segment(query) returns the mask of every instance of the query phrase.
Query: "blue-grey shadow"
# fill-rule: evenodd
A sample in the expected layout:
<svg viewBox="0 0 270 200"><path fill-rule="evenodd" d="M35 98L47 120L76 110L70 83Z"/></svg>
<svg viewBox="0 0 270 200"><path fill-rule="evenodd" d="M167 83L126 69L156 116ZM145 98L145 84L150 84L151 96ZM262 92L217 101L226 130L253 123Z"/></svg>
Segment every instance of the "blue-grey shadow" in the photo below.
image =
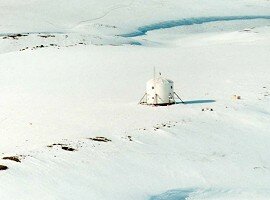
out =
<svg viewBox="0 0 270 200"><path fill-rule="evenodd" d="M184 200L188 199L189 195L195 191L195 189L177 189L175 190L170 190L161 194L150 197L150 199L148 200Z"/></svg>
<svg viewBox="0 0 270 200"><path fill-rule="evenodd" d="M192 100L190 101L184 101L184 104L199 104L213 103L217 101L213 100ZM183 104L182 102L176 102L176 104Z"/></svg>
<svg viewBox="0 0 270 200"><path fill-rule="evenodd" d="M205 17L189 18L185 18L177 20L171 20L147 25L139 27L133 32L128 33L119 35L118 36L130 38L140 36L146 35L148 33L146 32L162 29L166 29L175 27L186 26L191 25L208 23L213 22L230 21L243 20L247 20L264 19L269 20L270 16L268 15L251 15L247 16L215 16Z"/></svg>

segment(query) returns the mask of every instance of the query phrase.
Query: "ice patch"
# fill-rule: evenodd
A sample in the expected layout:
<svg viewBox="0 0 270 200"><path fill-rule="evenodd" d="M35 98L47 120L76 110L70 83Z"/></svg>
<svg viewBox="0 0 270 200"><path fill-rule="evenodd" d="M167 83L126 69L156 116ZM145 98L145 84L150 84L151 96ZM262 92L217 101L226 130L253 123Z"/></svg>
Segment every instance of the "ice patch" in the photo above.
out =
<svg viewBox="0 0 270 200"><path fill-rule="evenodd" d="M264 200L269 199L269 191L266 187L266 189L260 189L240 188L236 189L224 188L215 188L201 189L190 188L188 189L180 189L170 190L161 194L154 196L153 196L148 200L200 200L204 199L215 200L234 200L236 199L241 200L250 199L252 196L252 199L257 199Z"/></svg>
<svg viewBox="0 0 270 200"><path fill-rule="evenodd" d="M185 26L199 24L214 22L227 21L246 20L265 19L269 19L270 21L270 16L217 16L215 17L208 17L190 18L186 18L178 20L172 20L148 25L139 27L136 31L129 33L125 34L121 34L120 36L125 37L135 37L139 36L146 35L147 32L162 29L166 29L175 27L180 26Z"/></svg>
<svg viewBox="0 0 270 200"><path fill-rule="evenodd" d="M153 196L148 200L186 200L190 195L192 193L196 190L194 189L179 189L175 190L170 190L166 192L159 195Z"/></svg>

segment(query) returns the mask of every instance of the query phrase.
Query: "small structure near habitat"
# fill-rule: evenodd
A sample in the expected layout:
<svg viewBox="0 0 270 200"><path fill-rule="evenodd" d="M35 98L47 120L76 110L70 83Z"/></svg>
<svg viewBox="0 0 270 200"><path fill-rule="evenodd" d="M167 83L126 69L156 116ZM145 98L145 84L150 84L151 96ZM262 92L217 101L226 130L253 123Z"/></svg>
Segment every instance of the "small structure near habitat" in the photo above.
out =
<svg viewBox="0 0 270 200"><path fill-rule="evenodd" d="M155 77L155 71L154 73L154 78L149 80L146 85L146 92L140 101L139 104L150 105L160 106L164 105L168 105L177 104L176 99L178 99L183 103L184 103L181 99L174 91L174 83L172 80L161 77L161 73L159 77Z"/></svg>

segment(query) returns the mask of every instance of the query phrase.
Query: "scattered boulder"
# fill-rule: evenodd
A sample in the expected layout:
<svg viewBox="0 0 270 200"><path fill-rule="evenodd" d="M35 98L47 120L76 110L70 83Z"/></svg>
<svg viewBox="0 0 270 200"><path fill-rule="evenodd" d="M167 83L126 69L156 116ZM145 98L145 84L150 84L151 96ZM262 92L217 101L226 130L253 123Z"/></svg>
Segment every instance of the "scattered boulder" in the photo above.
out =
<svg viewBox="0 0 270 200"><path fill-rule="evenodd" d="M109 142L113 141L105 137L96 137L94 138L88 138L88 139L99 142Z"/></svg>
<svg viewBox="0 0 270 200"><path fill-rule="evenodd" d="M55 35L38 35L39 37L46 38L55 37Z"/></svg>
<svg viewBox="0 0 270 200"><path fill-rule="evenodd" d="M60 146L65 145L67 144L55 143L51 145L47 145L47 147L52 148L54 146Z"/></svg>
<svg viewBox="0 0 270 200"><path fill-rule="evenodd" d="M233 95L232 99L235 100L240 100L241 98L241 96L237 95Z"/></svg>
<svg viewBox="0 0 270 200"><path fill-rule="evenodd" d="M21 37L24 37L29 35L27 34L11 34L13 35L8 35L3 37L3 39L12 39L17 40Z"/></svg>
<svg viewBox="0 0 270 200"><path fill-rule="evenodd" d="M130 140L128 141L133 141L131 136L127 136L127 138Z"/></svg>
<svg viewBox="0 0 270 200"><path fill-rule="evenodd" d="M202 108L202 111L211 111L211 112L215 110L212 108L207 108L209 107L205 108Z"/></svg>
<svg viewBox="0 0 270 200"><path fill-rule="evenodd" d="M8 168L8 167L4 165L0 165L0 171L7 170Z"/></svg>
<svg viewBox="0 0 270 200"><path fill-rule="evenodd" d="M154 128L154 131L156 131L163 128L171 128L175 126L176 124L177 123L179 122L175 122L170 121L168 122L167 122L155 125L153 128Z"/></svg>
<svg viewBox="0 0 270 200"><path fill-rule="evenodd" d="M65 146L61 146L62 149L68 151L75 151L75 149L71 147Z"/></svg>
<svg viewBox="0 0 270 200"><path fill-rule="evenodd" d="M17 156L10 156L8 157L4 157L1 159L8 160L9 160L17 162L21 162L20 158Z"/></svg>
<svg viewBox="0 0 270 200"><path fill-rule="evenodd" d="M60 146L62 150L69 151L75 151L77 150L71 147L70 148L68 144L54 143L56 144L48 145L46 146L50 148L51 148L55 146Z"/></svg>

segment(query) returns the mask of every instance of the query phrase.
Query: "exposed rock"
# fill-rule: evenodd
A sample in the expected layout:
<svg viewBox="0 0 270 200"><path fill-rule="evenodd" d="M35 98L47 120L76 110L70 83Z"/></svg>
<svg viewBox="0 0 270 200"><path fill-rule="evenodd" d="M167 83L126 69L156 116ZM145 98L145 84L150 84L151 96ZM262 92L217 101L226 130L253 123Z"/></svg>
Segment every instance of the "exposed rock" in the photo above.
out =
<svg viewBox="0 0 270 200"><path fill-rule="evenodd" d="M70 148L68 144L54 143L56 144L48 145L46 146L50 148L51 148L55 146L60 146L61 148L62 149L66 151L73 151L77 150L71 147Z"/></svg>
<svg viewBox="0 0 270 200"><path fill-rule="evenodd" d="M8 168L8 167L4 165L0 165L0 171L5 170L9 169Z"/></svg>
<svg viewBox="0 0 270 200"><path fill-rule="evenodd" d="M39 37L46 38L55 37L55 35L38 35Z"/></svg>
<svg viewBox="0 0 270 200"><path fill-rule="evenodd" d="M232 99L235 100L240 100L241 98L241 96L237 95L233 95Z"/></svg>
<svg viewBox="0 0 270 200"><path fill-rule="evenodd" d="M1 159L8 160L9 160L17 162L21 162L20 158L17 156L7 156L9 157L4 157Z"/></svg>
<svg viewBox="0 0 270 200"><path fill-rule="evenodd" d="M26 34L11 34L13 35L8 35L3 37L3 39L13 39L17 40L21 37L29 36Z"/></svg>
<svg viewBox="0 0 270 200"><path fill-rule="evenodd" d="M215 110L212 108L202 108L202 111L211 111L211 112Z"/></svg>
<svg viewBox="0 0 270 200"><path fill-rule="evenodd" d="M96 137L94 138L88 138L88 139L99 142L111 142L111 140L105 137Z"/></svg>
<svg viewBox="0 0 270 200"><path fill-rule="evenodd" d="M133 141L131 136L127 136L129 140L129 141Z"/></svg>
<svg viewBox="0 0 270 200"><path fill-rule="evenodd" d="M75 149L71 147L65 146L61 146L62 149L68 151L75 151Z"/></svg>

